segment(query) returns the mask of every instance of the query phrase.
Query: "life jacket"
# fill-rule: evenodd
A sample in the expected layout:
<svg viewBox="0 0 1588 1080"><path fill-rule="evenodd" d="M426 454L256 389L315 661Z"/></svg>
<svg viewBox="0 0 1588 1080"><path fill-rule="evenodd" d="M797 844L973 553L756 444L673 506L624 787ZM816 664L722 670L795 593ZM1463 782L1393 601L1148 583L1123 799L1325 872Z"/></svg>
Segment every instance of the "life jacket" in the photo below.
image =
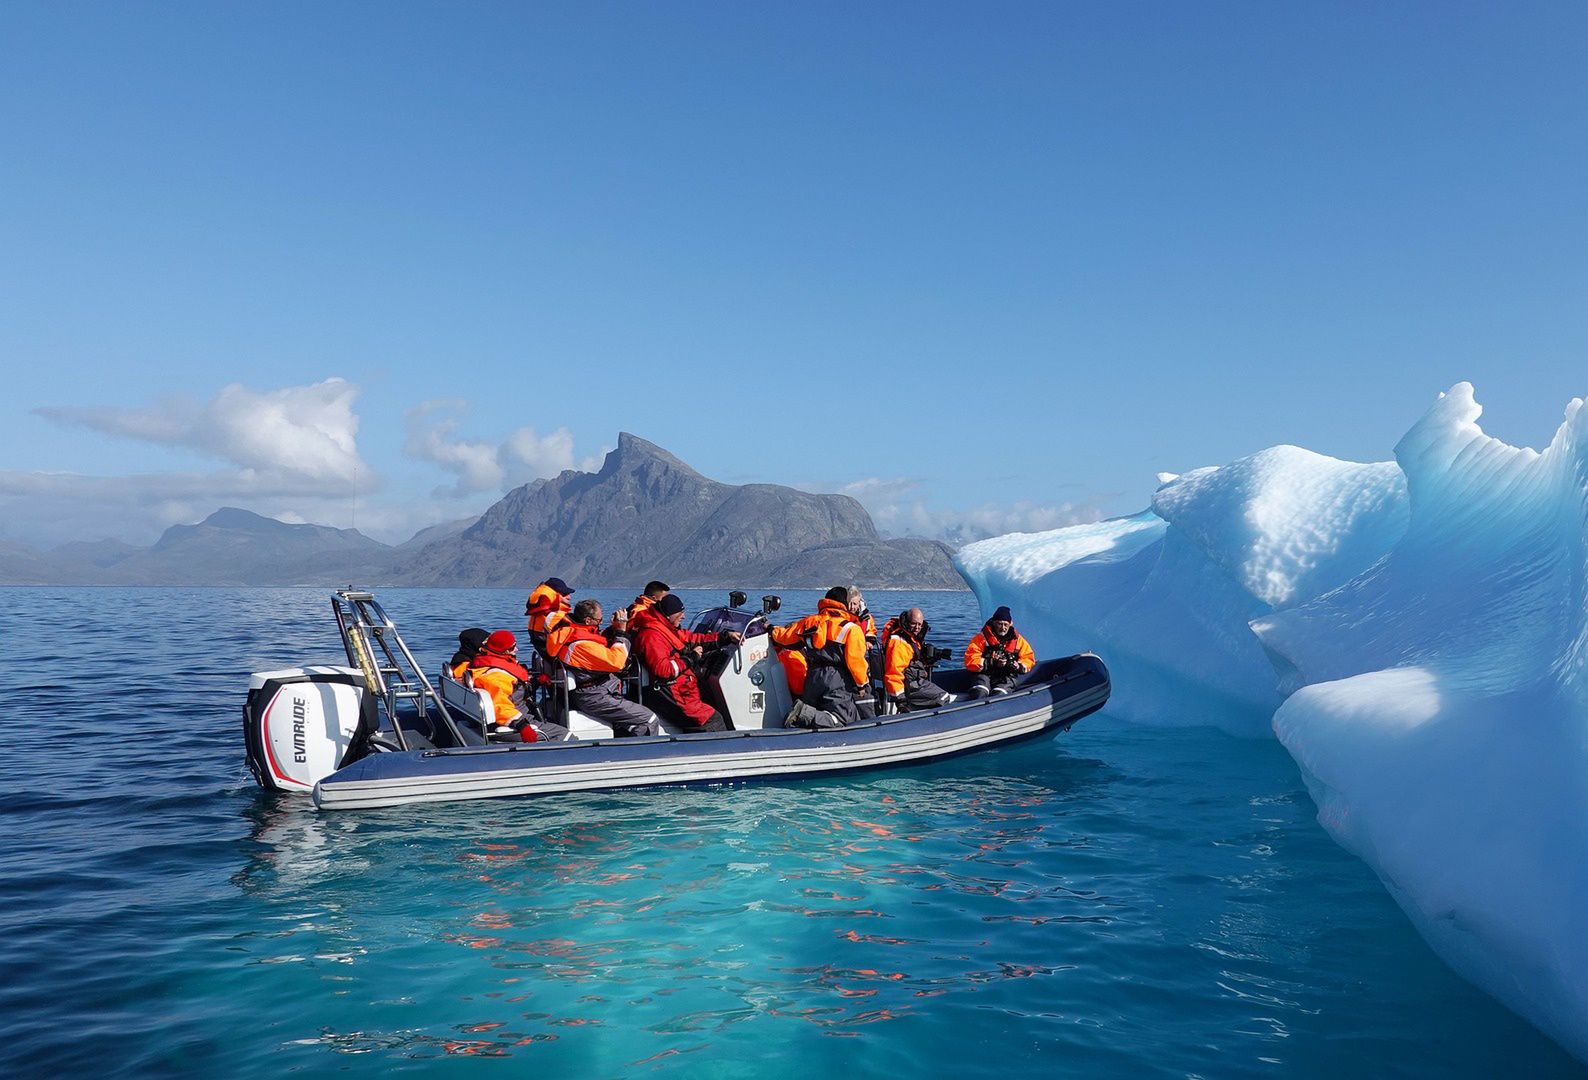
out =
<svg viewBox="0 0 1588 1080"><path fill-rule="evenodd" d="M999 638L987 624L971 639L965 651L964 661L966 668L975 671L984 671L986 666L984 658L988 653L1006 653L1023 664L1029 669L1035 666L1035 657L1030 645L1013 626L1007 638Z"/></svg>
<svg viewBox="0 0 1588 1080"><path fill-rule="evenodd" d="M527 600L525 613L528 618L528 629L531 634L547 634L555 625L549 621L552 616L565 615L572 609L566 597L560 594L549 585L542 583L531 592Z"/></svg>
<svg viewBox="0 0 1588 1080"><path fill-rule="evenodd" d="M573 673L577 685L582 688L605 680L608 676L622 671L627 662L629 650L627 641L620 638L616 644L609 643L605 634L593 627L567 621L558 625L548 634L547 643L548 653ZM596 651L592 656L592 650L579 651L580 644L594 646Z"/></svg>
<svg viewBox="0 0 1588 1080"><path fill-rule="evenodd" d="M521 665L507 657L487 652L482 650L468 666L470 670L494 669L503 671L519 680L527 682L532 678L531 673Z"/></svg>
<svg viewBox="0 0 1588 1080"><path fill-rule="evenodd" d="M930 679L930 672L918 656L922 643L897 624L899 620L890 620L885 631L882 648L882 678L887 692L897 695Z"/></svg>
<svg viewBox="0 0 1588 1080"><path fill-rule="evenodd" d="M519 708L528 699L514 700L528 691L525 685L531 677L530 672L508 657L490 653L482 650L468 666L474 677L474 685L490 697L496 724L510 724L516 719L522 719L527 708ZM527 742L535 741L536 735L533 728L526 724L520 730L520 738Z"/></svg>
<svg viewBox="0 0 1588 1080"><path fill-rule="evenodd" d="M847 667L845 643L850 633L865 633L846 606L824 598L818 604L818 611L800 631L804 650L810 663L818 666Z"/></svg>
<svg viewBox="0 0 1588 1080"><path fill-rule="evenodd" d="M1020 651L1021 636L1013 627L1007 637L1000 638L991 630L990 626L984 626L980 634L983 644L983 653L990 649L1007 652L1017 658Z"/></svg>

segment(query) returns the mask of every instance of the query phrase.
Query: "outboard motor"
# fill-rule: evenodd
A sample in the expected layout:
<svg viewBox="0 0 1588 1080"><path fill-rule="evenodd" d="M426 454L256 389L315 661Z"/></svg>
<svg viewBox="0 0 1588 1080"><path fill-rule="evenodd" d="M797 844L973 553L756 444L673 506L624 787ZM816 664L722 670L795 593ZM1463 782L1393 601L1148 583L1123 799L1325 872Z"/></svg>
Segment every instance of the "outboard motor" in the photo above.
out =
<svg viewBox="0 0 1588 1080"><path fill-rule="evenodd" d="M248 766L259 784L269 790L311 793L316 782L368 751L368 740L378 729L379 719L375 698L367 691L365 676L358 669L327 666L289 669L252 674L243 713Z"/></svg>

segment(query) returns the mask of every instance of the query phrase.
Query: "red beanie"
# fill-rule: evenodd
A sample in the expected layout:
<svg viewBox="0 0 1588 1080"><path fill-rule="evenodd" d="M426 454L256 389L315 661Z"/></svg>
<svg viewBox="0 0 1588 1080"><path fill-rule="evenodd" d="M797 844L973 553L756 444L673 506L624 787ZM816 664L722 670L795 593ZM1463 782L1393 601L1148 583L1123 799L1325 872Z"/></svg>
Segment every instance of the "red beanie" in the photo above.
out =
<svg viewBox="0 0 1588 1080"><path fill-rule="evenodd" d="M515 635L511 631L503 630L496 630L489 635L485 643L485 648L489 651L496 654L504 654L515 649L517 644Z"/></svg>

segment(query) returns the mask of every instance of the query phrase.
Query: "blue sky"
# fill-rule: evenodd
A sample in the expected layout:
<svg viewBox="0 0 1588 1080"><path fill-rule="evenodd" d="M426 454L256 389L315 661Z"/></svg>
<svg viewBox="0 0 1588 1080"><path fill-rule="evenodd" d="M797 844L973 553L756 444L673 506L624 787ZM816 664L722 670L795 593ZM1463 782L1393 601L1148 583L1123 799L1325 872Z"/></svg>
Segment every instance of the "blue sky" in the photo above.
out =
<svg viewBox="0 0 1588 1080"><path fill-rule="evenodd" d="M0 6L0 537L148 539L227 504L401 538L422 525L478 512L516 482L597 459L623 429L655 440L714 478L854 491L895 531L1000 530L1140 509L1160 472L1216 464L1283 441L1353 460L1381 460L1440 390L1472 380L1493 434L1541 446L1588 382L1588 8L1581 5L933 4L10 4Z"/></svg>

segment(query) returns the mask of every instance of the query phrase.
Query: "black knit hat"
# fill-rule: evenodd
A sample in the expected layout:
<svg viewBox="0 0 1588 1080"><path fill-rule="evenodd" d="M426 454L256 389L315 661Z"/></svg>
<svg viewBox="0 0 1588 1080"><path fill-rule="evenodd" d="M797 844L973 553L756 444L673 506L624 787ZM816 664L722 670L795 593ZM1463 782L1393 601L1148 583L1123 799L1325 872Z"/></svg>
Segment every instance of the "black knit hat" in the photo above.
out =
<svg viewBox="0 0 1588 1080"><path fill-rule="evenodd" d="M485 642L490 632L482 628L469 628L459 633L460 650L471 654L478 651Z"/></svg>
<svg viewBox="0 0 1588 1080"><path fill-rule="evenodd" d="M989 619L989 623L995 621L1008 621L1012 622L1012 615L1009 606L999 606Z"/></svg>
<svg viewBox="0 0 1588 1080"><path fill-rule="evenodd" d="M656 609L664 616L669 617L684 611L685 605L683 601L675 595L670 593L655 604Z"/></svg>
<svg viewBox="0 0 1588 1080"><path fill-rule="evenodd" d="M835 586L827 591L825 595L825 599L843 604L847 604L848 600L848 588L844 586Z"/></svg>

